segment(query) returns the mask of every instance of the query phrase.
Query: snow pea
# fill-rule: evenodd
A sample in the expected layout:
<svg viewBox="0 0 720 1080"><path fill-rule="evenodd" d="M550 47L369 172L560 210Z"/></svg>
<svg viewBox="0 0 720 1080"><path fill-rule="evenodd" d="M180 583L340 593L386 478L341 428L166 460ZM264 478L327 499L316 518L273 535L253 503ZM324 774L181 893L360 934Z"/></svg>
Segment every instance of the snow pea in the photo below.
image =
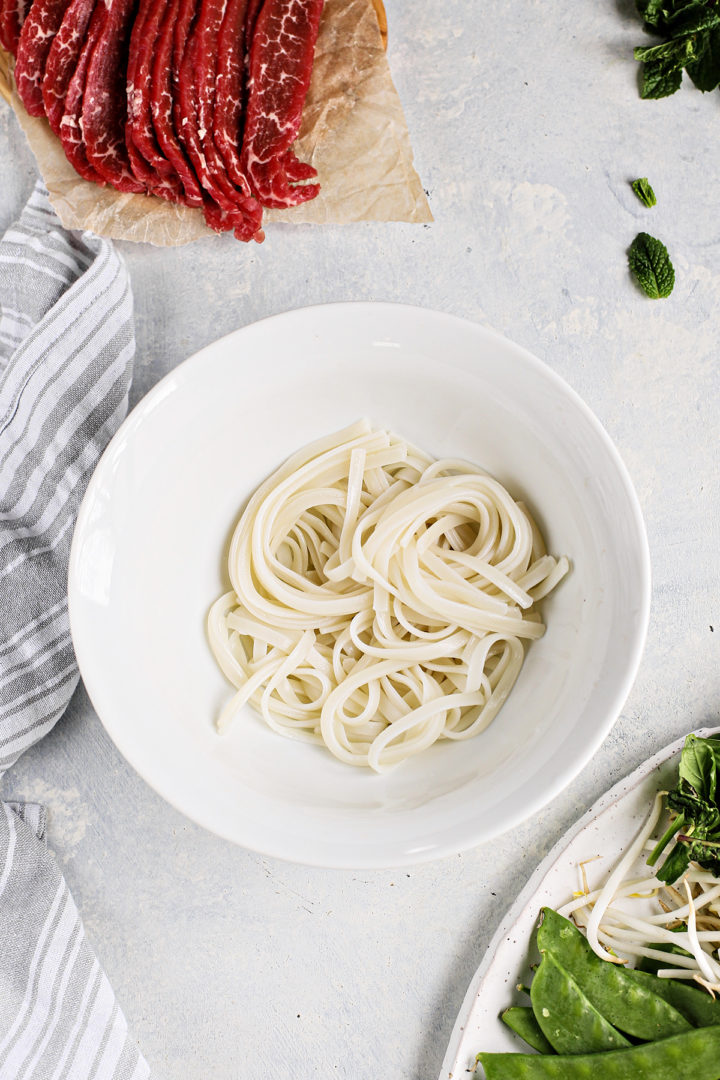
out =
<svg viewBox="0 0 720 1080"><path fill-rule="evenodd" d="M567 1056L563 1055L548 1056L524 1054L479 1053L476 1060L484 1069L486 1080L720 1080L720 1027L696 1029L651 1043L595 1054Z"/></svg>
<svg viewBox="0 0 720 1080"><path fill-rule="evenodd" d="M544 952L531 986L531 1003L536 1020L548 1041L559 1054L582 1054L613 1049L630 1045L629 1041L598 1011L571 976L556 960L552 952Z"/></svg>
<svg viewBox="0 0 720 1080"><path fill-rule="evenodd" d="M712 998L707 992L673 979L661 978L643 971L629 970L626 973L631 979L648 988L662 998L678 1011L695 1027L707 1027L720 1024L720 1001Z"/></svg>
<svg viewBox="0 0 720 1080"><path fill-rule="evenodd" d="M519 1036L530 1046L542 1054L553 1054L554 1050L543 1033L535 1017L531 1007L514 1006L507 1009L502 1013L500 1018L506 1026Z"/></svg>
<svg viewBox="0 0 720 1080"><path fill-rule="evenodd" d="M572 923L549 908L544 908L542 922L537 933L537 944L541 952L551 954L559 966L567 972L594 1007L609 1022L631 1036L645 1040L662 1039L692 1029L689 1021L667 1001L618 965L604 960L596 955L584 936Z"/></svg>

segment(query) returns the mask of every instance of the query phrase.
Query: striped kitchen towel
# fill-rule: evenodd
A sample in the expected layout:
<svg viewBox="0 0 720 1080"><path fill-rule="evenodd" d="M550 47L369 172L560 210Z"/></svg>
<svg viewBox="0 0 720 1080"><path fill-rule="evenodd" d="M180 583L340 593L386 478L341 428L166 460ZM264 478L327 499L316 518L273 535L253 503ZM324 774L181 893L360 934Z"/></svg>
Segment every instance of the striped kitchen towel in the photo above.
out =
<svg viewBox="0 0 720 1080"><path fill-rule="evenodd" d="M63 713L79 678L70 638L66 592L69 551L76 514L87 483L100 454L126 414L134 351L132 300L126 269L112 245L90 234L67 233L61 226L41 185L37 186L20 219L0 240L0 777L24 751L48 732ZM109 984L84 935L82 923L56 862L45 846L45 815L42 807L0 802L0 1080L139 1080L149 1076L149 1068L135 1046Z"/></svg>

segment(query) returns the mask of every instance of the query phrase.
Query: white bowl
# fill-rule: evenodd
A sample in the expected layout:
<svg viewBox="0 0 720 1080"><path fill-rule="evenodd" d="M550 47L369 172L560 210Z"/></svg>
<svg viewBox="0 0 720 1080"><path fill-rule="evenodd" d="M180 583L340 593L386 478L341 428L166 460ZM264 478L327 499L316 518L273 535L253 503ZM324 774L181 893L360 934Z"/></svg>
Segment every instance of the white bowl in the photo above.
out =
<svg viewBox="0 0 720 1080"><path fill-rule="evenodd" d="M553 798L583 767L608 732L629 692L642 652L649 611L649 554L640 509L626 470L604 430L576 394L546 366L521 348L479 326L450 316L411 307L381 304L338 304L289 312L244 328L196 354L161 381L134 410L104 453L82 504L70 556L70 623L81 673L98 714L120 751L154 789L194 821L253 850L294 861L342 869L408 865L467 849L510 828ZM530 506L552 553L569 555L573 571L542 606L548 633L529 647L521 677L489 730L469 742L439 744L387 775L341 764L324 749L285 739L269 730L250 707L228 736L217 736L213 718L230 692L204 638L206 612L225 585L225 548L240 508L258 483L296 449L363 416L397 431L435 456L464 457L483 466Z"/></svg>

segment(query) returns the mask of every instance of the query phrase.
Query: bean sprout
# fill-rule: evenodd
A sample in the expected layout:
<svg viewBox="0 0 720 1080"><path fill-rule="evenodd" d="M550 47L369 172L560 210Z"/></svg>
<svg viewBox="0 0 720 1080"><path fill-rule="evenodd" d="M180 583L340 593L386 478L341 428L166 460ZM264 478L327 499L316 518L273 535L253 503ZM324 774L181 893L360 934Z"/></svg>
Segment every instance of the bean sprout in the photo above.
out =
<svg viewBox="0 0 720 1080"><path fill-rule="evenodd" d="M602 881L587 882L597 871L598 863L588 873L585 866L594 860L588 859L579 864L580 888L558 913L572 919L583 929L594 952L603 959L616 964L634 966L644 958L663 964L656 972L659 977L694 981L713 995L720 992L720 879L692 862L680 881L667 885L647 868L644 860L657 843L655 835L661 814L664 792L656 796L649 817L623 855Z"/></svg>

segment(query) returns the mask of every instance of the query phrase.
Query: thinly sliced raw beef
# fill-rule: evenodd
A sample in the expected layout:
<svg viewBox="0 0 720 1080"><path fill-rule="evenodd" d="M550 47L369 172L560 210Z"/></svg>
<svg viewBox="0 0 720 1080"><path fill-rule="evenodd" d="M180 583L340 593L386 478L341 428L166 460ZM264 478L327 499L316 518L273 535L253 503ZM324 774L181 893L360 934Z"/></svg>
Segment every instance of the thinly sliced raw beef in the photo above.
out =
<svg viewBox="0 0 720 1080"><path fill-rule="evenodd" d="M217 45L216 37L213 45L213 28L217 23L217 0L202 0L199 12L189 35L185 39L177 28L183 24L183 9L193 0L181 0L181 16L176 26L173 68L176 74L174 108L175 129L202 186L211 199L232 219L235 234L239 239L248 240L259 236L262 214L262 209L257 202L236 189L232 183L211 138L213 97L212 72L214 67L213 52Z"/></svg>
<svg viewBox="0 0 720 1080"><path fill-rule="evenodd" d="M188 20L184 27L179 26L181 0L168 0L155 49L151 75L151 98L150 103L153 126L159 149L173 167L182 182L188 205L199 206L203 205L203 194L199 183L174 130L173 113L173 44L175 31L187 34L193 14L192 6L185 5L184 17Z"/></svg>
<svg viewBox="0 0 720 1080"><path fill-rule="evenodd" d="M317 175L317 171L313 166L299 160L291 149L286 154L284 160L284 165L287 177L290 182L297 182L309 179Z"/></svg>
<svg viewBox="0 0 720 1080"><path fill-rule="evenodd" d="M154 194L175 202L186 202L185 194L175 169L160 150L155 136L150 107L152 66L160 27L169 0L140 0L130 39L127 69L127 117L125 127L125 139L130 166L134 176Z"/></svg>
<svg viewBox="0 0 720 1080"><path fill-rule="evenodd" d="M45 110L42 89L46 63L52 45L71 0L34 0L22 28L18 46L15 71L15 79L19 95L29 113L34 116L45 116Z"/></svg>
<svg viewBox="0 0 720 1080"><path fill-rule="evenodd" d="M16 55L21 31L31 0L0 0L0 43L5 50Z"/></svg>
<svg viewBox="0 0 720 1080"><path fill-rule="evenodd" d="M250 189L241 167L240 156L244 87L245 55L245 27L249 4L247 0L228 0L218 39L215 101L213 117L213 135L215 144L235 185L249 195Z"/></svg>
<svg viewBox="0 0 720 1080"><path fill-rule="evenodd" d="M16 27L15 10L15 0L0 0L0 46L8 52L15 53L17 46L12 47Z"/></svg>
<svg viewBox="0 0 720 1080"><path fill-rule="evenodd" d="M194 169L202 188L224 209L233 210L232 192L211 176L203 154L200 140L197 110L197 94L194 82L194 62L197 22L192 25L196 10L196 0L180 0L178 19L175 28L173 47L172 82L173 86L173 115L175 131Z"/></svg>
<svg viewBox="0 0 720 1080"><path fill-rule="evenodd" d="M307 179L317 174L311 166L298 162L291 149L300 127L303 106L309 85L323 0L265 0L256 20L254 33L250 46L248 95L241 161L252 191L266 208L280 208L295 205L316 197L320 189L318 184L299 185L298 181Z"/></svg>
<svg viewBox="0 0 720 1080"><path fill-rule="evenodd" d="M262 220L262 207L250 193L249 186L243 178L238 190L227 170L226 164L214 140L214 119L220 34L229 0L202 0L201 12L198 20L195 59L195 76L197 92L199 131L203 152L210 171L229 185L235 203L244 216L245 220L240 219L234 231L237 237L244 240L252 238L260 228ZM236 90L240 91L242 83L238 82Z"/></svg>
<svg viewBox="0 0 720 1080"><path fill-rule="evenodd" d="M89 25L97 0L71 0L48 54L42 88L45 113L52 129L58 136L65 109L66 96L80 57L85 47Z"/></svg>
<svg viewBox="0 0 720 1080"><path fill-rule="evenodd" d="M248 0L245 29L245 39L248 44L252 41L257 17L265 0Z"/></svg>
<svg viewBox="0 0 720 1080"><path fill-rule="evenodd" d="M131 128L140 110L139 94L137 89L138 81L137 74L145 24L150 13L151 0L141 0L133 25L130 40L126 78L127 114L125 138L131 169L136 178L149 187L154 171L136 147L132 138ZM162 0L158 0L158 6L162 6Z"/></svg>
<svg viewBox="0 0 720 1080"><path fill-rule="evenodd" d="M67 158L81 177L103 185L105 180L88 161L81 118L88 69L94 48L99 38L101 26L98 20L92 19L74 71L70 80L65 97L65 108L59 128L59 134Z"/></svg>
<svg viewBox="0 0 720 1080"><path fill-rule="evenodd" d="M146 192L146 186L137 180L132 174L125 144L127 55L132 24L137 8L137 0L106 0L99 4L93 16L90 32L97 21L100 25L99 36L90 58L82 107L82 129L89 163L103 178L118 190L131 193Z"/></svg>

